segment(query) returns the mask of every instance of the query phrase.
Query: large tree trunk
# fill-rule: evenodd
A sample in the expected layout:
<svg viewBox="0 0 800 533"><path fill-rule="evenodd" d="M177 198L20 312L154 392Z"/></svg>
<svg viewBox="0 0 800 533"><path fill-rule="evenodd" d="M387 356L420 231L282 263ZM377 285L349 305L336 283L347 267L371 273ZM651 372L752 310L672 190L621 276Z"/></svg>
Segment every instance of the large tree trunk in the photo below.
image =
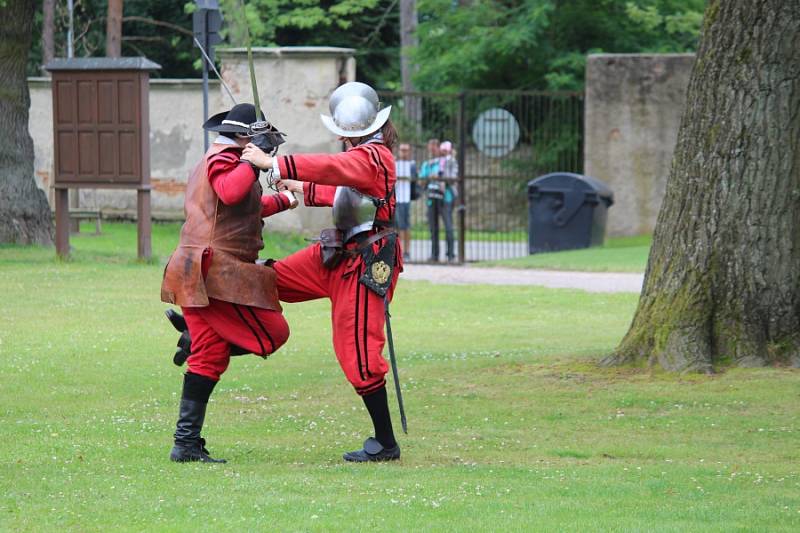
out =
<svg viewBox="0 0 800 533"><path fill-rule="evenodd" d="M657 222L642 294L631 328L615 352L604 363L646 362L675 371L690 370L708 372L721 365L753 366L789 363L800 366L800 97L800 0L711 0L705 13L704 30L691 79L666 194Z"/></svg>
<svg viewBox="0 0 800 533"><path fill-rule="evenodd" d="M108 5L106 35L106 57L121 57L122 22L123 8L123 0L108 0Z"/></svg>
<svg viewBox="0 0 800 533"><path fill-rule="evenodd" d="M30 101L26 76L26 66L32 38L32 29L35 5L29 0L5 0L0 9L0 73L0 242L52 244L52 223L49 206L45 194L37 186L34 179L33 161L34 157L33 143L28 130L28 112Z"/></svg>

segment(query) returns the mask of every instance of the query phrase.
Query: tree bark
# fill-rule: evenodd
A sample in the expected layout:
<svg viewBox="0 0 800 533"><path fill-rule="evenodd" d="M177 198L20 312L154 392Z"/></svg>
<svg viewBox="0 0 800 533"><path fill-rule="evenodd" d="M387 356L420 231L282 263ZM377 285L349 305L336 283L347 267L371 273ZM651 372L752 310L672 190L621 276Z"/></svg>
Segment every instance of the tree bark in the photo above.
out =
<svg viewBox="0 0 800 533"><path fill-rule="evenodd" d="M416 0L400 0L400 21L401 29L400 33L401 41L401 79L403 91L414 91L414 85L412 77L413 73L413 67L410 55L411 50L417 46L418 42L416 33L417 25L417 19Z"/></svg>
<svg viewBox="0 0 800 533"><path fill-rule="evenodd" d="M33 161L34 157L33 143L28 130L28 111L30 103L26 74L26 68L32 37L32 31L35 3L28 0L6 0L0 9L0 20L4 21L0 26L0 243L28 243L51 244L53 235L50 209L44 192L37 187L34 178Z"/></svg>
<svg viewBox="0 0 800 533"><path fill-rule="evenodd" d="M631 327L614 354L603 361L607 364L646 362L673 371L711 371L722 365L759 366L770 364L800 364L800 113L800 0L712 0L706 10L702 37L691 77L664 202L659 214L638 309Z"/></svg>
<svg viewBox="0 0 800 533"><path fill-rule="evenodd" d="M123 10L123 0L108 0L108 5L106 33L106 57L121 57L122 20Z"/></svg>
<svg viewBox="0 0 800 533"><path fill-rule="evenodd" d="M42 64L41 69L44 75L49 76L49 72L45 70L44 66L54 58L55 50L54 38L55 34L55 0L44 0L43 5L42 40Z"/></svg>
<svg viewBox="0 0 800 533"><path fill-rule="evenodd" d="M410 52L418 46L417 27L417 17L416 0L400 0L400 19L401 55L400 59L402 91L407 92L415 92L415 86L413 81L414 67ZM404 111L407 119L412 123L417 123L418 133L421 133L420 126L422 118L420 97L406 95Z"/></svg>

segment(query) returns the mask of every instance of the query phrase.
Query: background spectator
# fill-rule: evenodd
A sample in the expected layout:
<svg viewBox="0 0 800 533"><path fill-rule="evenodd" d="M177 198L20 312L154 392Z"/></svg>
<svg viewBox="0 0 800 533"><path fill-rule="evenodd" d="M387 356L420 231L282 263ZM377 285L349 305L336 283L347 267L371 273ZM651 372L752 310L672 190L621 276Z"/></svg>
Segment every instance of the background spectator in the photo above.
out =
<svg viewBox="0 0 800 533"><path fill-rule="evenodd" d="M395 192L396 196L396 224L401 240L404 260L409 260L410 242L410 215L412 195L412 185L417 176L416 162L411 157L411 146L407 143L401 143L398 149L398 156L395 162L397 179Z"/></svg>
<svg viewBox="0 0 800 533"><path fill-rule="evenodd" d="M456 162L452 155L452 143L446 141L440 144L438 139L430 139L427 144L429 159L424 162L420 170L419 178L427 180L427 212L431 241L431 255L429 259L432 262L438 262L440 253L439 244L439 218L441 217L445 227L447 260L452 262L455 258L454 251L454 238L452 220L453 203L455 198L455 193L448 179L452 176L457 176L458 171Z"/></svg>

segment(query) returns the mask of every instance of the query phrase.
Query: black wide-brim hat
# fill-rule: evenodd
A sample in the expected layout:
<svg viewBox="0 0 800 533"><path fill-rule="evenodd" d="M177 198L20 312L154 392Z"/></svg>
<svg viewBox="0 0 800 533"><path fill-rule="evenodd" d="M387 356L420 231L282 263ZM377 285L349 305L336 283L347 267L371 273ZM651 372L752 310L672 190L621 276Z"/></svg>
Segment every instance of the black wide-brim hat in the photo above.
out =
<svg viewBox="0 0 800 533"><path fill-rule="evenodd" d="M203 124L203 129L211 131L248 134L250 124L258 120L256 116L255 108L253 104L245 103L234 105L234 107L226 112L219 113L211 117Z"/></svg>

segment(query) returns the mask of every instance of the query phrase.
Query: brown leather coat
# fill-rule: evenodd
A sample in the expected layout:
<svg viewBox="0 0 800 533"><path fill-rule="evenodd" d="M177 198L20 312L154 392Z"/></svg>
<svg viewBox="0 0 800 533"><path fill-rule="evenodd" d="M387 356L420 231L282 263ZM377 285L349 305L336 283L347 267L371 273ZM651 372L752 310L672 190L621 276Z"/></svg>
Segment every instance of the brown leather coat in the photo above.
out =
<svg viewBox="0 0 800 533"><path fill-rule="evenodd" d="M164 272L161 290L161 301L185 307L204 307L209 305L209 298L272 310L280 310L275 273L272 268L255 264L259 252L263 247L261 209L262 189L257 179L244 200L235 205L226 205L220 201L207 176L207 164L210 157L227 149L237 149L232 145L213 144L189 177L185 199L185 211L186 221L182 227L179 245L170 258ZM206 278L202 274L202 255L207 248L212 257Z"/></svg>

